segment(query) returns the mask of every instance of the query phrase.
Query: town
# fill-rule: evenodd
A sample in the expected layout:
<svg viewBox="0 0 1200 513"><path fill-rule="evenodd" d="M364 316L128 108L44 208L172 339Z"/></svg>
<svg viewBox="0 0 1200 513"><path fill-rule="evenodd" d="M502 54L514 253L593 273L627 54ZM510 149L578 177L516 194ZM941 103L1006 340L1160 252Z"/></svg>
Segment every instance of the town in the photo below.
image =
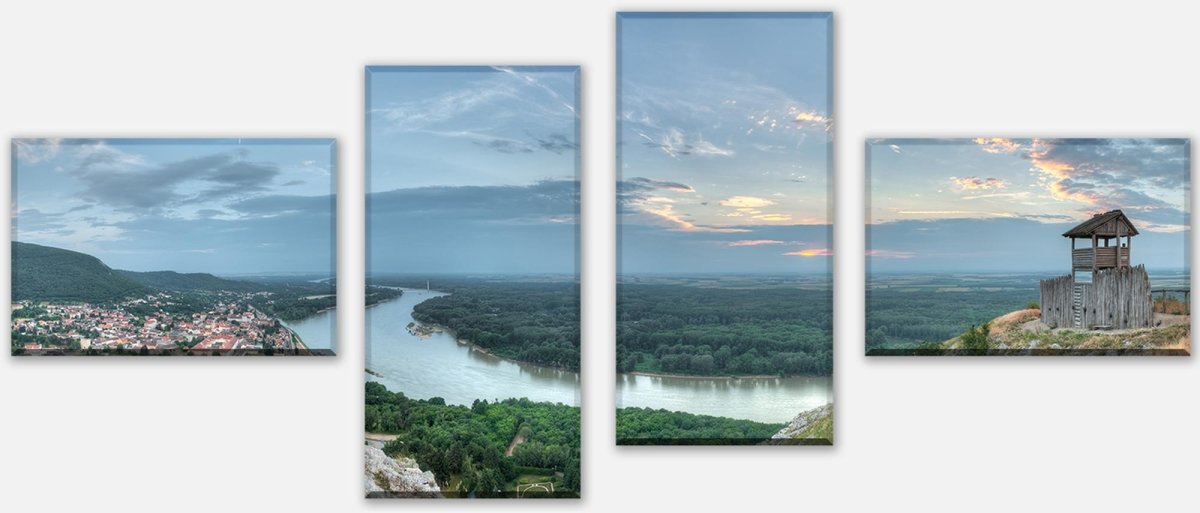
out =
<svg viewBox="0 0 1200 513"><path fill-rule="evenodd" d="M298 336L277 319L265 314L249 303L257 293L222 292L202 307L196 307L170 294L161 292L114 305L100 306L84 303L71 304L40 301L24 301L12 304L12 354L43 355L79 354L84 355L248 355L307 354L308 350Z"/></svg>

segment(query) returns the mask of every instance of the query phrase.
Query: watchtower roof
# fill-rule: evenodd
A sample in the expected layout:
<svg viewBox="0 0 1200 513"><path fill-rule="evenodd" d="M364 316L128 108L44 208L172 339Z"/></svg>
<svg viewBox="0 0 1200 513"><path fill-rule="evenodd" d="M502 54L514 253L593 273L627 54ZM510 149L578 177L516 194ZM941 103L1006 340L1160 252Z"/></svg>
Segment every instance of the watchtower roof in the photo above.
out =
<svg viewBox="0 0 1200 513"><path fill-rule="evenodd" d="M1139 234L1138 230L1121 210L1117 209L1096 215L1064 233L1063 237L1076 238L1090 238L1094 236L1102 238L1109 238L1121 236L1133 236Z"/></svg>

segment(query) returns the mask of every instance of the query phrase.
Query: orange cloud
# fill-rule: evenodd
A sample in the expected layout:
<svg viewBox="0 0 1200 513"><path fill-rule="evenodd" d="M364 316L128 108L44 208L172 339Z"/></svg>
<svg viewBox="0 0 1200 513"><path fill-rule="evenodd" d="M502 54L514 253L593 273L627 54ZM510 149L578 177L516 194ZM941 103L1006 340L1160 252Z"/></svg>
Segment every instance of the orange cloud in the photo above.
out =
<svg viewBox="0 0 1200 513"><path fill-rule="evenodd" d="M985 189L993 189L1003 188L1008 185L1001 179L990 177L984 178L980 178L972 176L966 177L954 177L950 177L951 182L955 184L964 190Z"/></svg>
<svg viewBox="0 0 1200 513"><path fill-rule="evenodd" d="M817 248L815 249L807 249L784 253L784 255L791 256L813 257L822 256L832 256L832 251L826 248Z"/></svg>
<svg viewBox="0 0 1200 513"><path fill-rule="evenodd" d="M720 205L728 207L740 208L759 208L774 205L774 201L768 199L749 196L734 196L720 201Z"/></svg>
<svg viewBox="0 0 1200 513"><path fill-rule="evenodd" d="M977 138L973 140L977 144L984 146L983 151L994 154L1005 153L1012 153L1021 148L1021 144L1006 138Z"/></svg>
<svg viewBox="0 0 1200 513"><path fill-rule="evenodd" d="M729 233L738 233L750 231L746 229L717 227L697 225L685 218L683 214L675 211L673 205L669 203L663 204L646 204L640 205L642 211L660 218L674 225L676 229L681 231L702 232Z"/></svg>
<svg viewBox="0 0 1200 513"><path fill-rule="evenodd" d="M828 131L832 125L832 120L827 116L821 114L815 111L807 111L801 110L795 107L789 107L788 112L795 124L801 127L821 127Z"/></svg>
<svg viewBox="0 0 1200 513"><path fill-rule="evenodd" d="M1071 191L1067 189L1065 182L1071 178L1071 173L1076 169L1070 163L1053 159L1049 157L1052 144L1036 138L1032 143L1027 155L1032 163L1034 168L1054 179L1048 186L1051 196L1059 200L1071 200L1093 205L1099 200L1096 196L1080 191Z"/></svg>
<svg viewBox="0 0 1200 513"><path fill-rule="evenodd" d="M792 216L785 214L761 214L752 216L755 219L768 222L784 222L792 220Z"/></svg>

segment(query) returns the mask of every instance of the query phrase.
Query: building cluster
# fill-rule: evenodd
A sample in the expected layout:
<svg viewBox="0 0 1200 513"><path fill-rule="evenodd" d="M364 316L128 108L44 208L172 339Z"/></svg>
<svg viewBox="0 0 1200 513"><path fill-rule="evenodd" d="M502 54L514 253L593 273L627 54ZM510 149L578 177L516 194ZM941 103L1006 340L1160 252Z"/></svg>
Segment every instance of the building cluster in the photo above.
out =
<svg viewBox="0 0 1200 513"><path fill-rule="evenodd" d="M204 311L187 314L166 313L172 297L164 292L106 308L88 304L66 304L26 301L13 304L13 340L20 341L25 352L128 352L156 354L188 351L205 354L214 352L239 354L261 352L269 348L276 350L293 350L292 333L276 320L251 306L236 295L212 304ZM146 316L132 312L154 311ZM27 311L34 315L22 315Z"/></svg>

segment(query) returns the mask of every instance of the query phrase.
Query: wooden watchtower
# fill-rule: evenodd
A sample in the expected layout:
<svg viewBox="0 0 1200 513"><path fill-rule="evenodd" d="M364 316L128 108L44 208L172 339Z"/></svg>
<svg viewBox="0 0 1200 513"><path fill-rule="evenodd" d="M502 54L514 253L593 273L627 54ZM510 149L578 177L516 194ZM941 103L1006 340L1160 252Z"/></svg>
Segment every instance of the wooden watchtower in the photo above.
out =
<svg viewBox="0 0 1200 513"><path fill-rule="evenodd" d="M1077 271L1085 271L1093 273L1104 269L1130 267L1130 253L1132 237L1138 235L1138 230L1120 209L1095 215L1090 219L1067 231L1062 236L1071 239L1072 257L1072 277L1076 276ZM1080 238L1090 242L1089 247L1077 248L1077 242ZM1123 236L1125 241L1121 242Z"/></svg>
<svg viewBox="0 0 1200 513"><path fill-rule="evenodd" d="M1114 329L1151 326L1153 314L1148 275L1143 266L1131 266L1131 239L1140 233L1120 209L1099 214L1062 234L1071 240L1071 274L1041 281L1041 303L1042 322L1053 328L1066 327L1086 329ZM1080 270L1089 273L1089 281L1077 282L1077 274ZM1091 241L1086 247L1078 247L1078 239Z"/></svg>

